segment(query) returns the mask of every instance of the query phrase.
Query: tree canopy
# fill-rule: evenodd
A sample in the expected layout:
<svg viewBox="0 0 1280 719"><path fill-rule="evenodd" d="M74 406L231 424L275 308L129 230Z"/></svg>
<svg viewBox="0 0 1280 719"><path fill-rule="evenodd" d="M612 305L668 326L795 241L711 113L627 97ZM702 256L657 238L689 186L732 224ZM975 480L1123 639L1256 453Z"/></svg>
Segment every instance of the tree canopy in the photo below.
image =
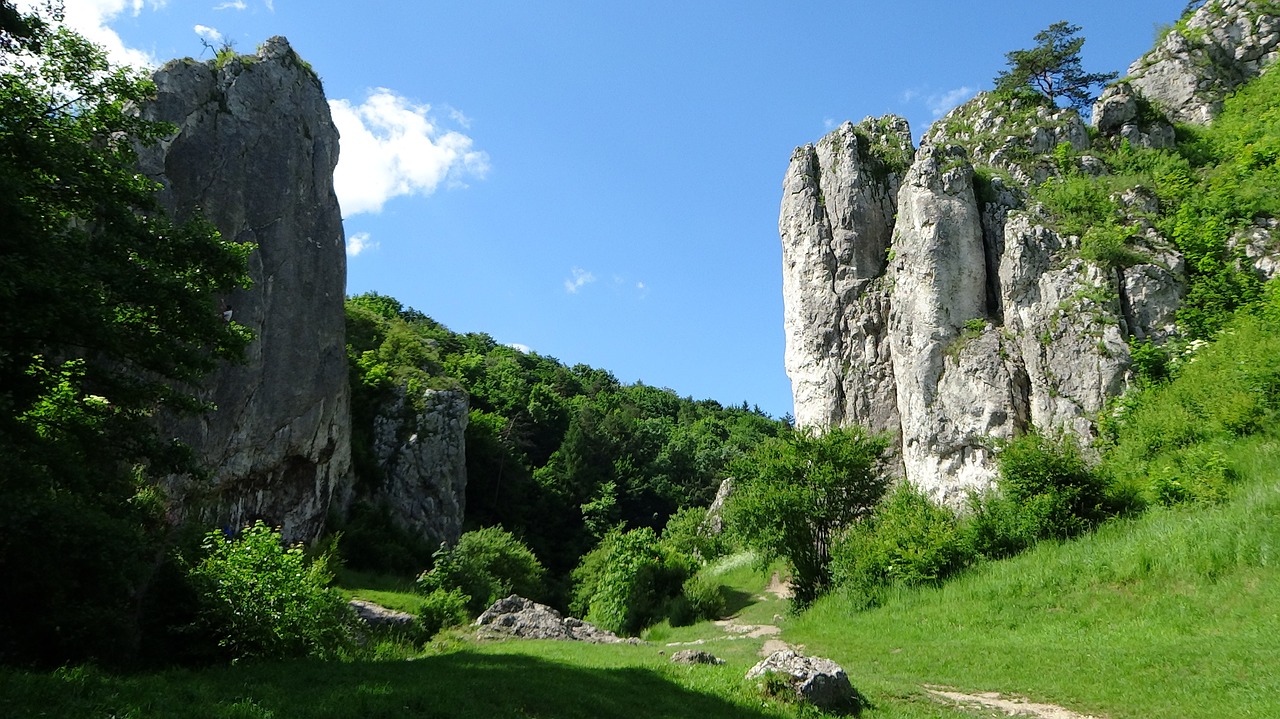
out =
<svg viewBox="0 0 1280 719"><path fill-rule="evenodd" d="M119 652L137 638L129 626L145 570L142 547L158 531L157 514L162 508L150 480L187 465L184 449L160 433L157 413L197 409L193 385L222 358L237 357L250 338L247 330L221 319L218 296L246 283L248 246L224 241L208 223L197 218L175 225L156 202L157 184L136 171L136 143L154 142L173 128L141 119L131 108L147 101L155 87L135 72L111 66L100 48L54 22L57 17L19 13L6 1L0 5L0 314L0 502L0 586L23 587L23 607L10 607L0 625L0 660L23 647L53 658Z"/></svg>
<svg viewBox="0 0 1280 719"><path fill-rule="evenodd" d="M1034 38L1038 45L1031 49L1016 50L1006 53L1008 68L995 77L996 92L1010 94L1031 90L1057 103L1060 98L1076 109L1087 107L1096 97L1091 90L1116 78L1118 73L1086 73L1081 66L1080 51L1086 39L1077 36L1081 28L1061 20L1038 32Z"/></svg>

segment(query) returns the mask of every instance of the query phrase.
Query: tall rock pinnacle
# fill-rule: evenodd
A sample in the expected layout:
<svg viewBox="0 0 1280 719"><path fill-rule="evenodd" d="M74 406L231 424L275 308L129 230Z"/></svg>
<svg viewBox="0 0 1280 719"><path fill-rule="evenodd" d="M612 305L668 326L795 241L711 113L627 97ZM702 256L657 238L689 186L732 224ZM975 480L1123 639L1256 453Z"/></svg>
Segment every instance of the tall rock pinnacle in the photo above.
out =
<svg viewBox="0 0 1280 719"><path fill-rule="evenodd" d="M321 532L331 503L347 498L351 476L348 378L345 353L345 251L341 215L332 184L338 156L338 137L320 81L282 37L273 37L253 55L204 64L187 59L168 63L154 75L159 97L143 110L148 119L174 123L178 133L141 153L142 170L162 183L161 199L179 220L200 212L227 238L257 244L249 262L253 286L226 299L234 320L255 332L244 363L221 367L206 382L203 396L218 409L202 417L173 422L170 430L191 445L212 474L210 481L173 477L168 488L177 520L194 519L233 527L258 518L282 526L286 539L309 541Z"/></svg>

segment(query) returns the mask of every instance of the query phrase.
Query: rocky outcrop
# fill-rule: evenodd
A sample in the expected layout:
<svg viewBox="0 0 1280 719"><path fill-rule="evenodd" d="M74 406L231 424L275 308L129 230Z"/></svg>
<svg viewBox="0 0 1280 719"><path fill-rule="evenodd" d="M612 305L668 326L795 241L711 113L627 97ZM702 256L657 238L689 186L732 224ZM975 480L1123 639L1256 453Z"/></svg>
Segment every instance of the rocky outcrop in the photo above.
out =
<svg viewBox="0 0 1280 719"><path fill-rule="evenodd" d="M641 641L633 638L624 639L584 621L571 617L564 617L556 610L517 595L513 595L497 601L482 613L473 624L477 627L477 637L485 639L546 639L608 644L624 643L637 644Z"/></svg>
<svg viewBox="0 0 1280 719"><path fill-rule="evenodd" d="M795 697L824 710L834 711L860 708L861 700L842 667L830 659L805 656L788 649L775 652L751 668L745 677L748 681L765 678L771 675L783 677L790 685Z"/></svg>
<svg viewBox="0 0 1280 719"><path fill-rule="evenodd" d="M1280 56L1280 17L1276 12L1274 3L1267 0L1209 0L1192 14L1177 23L1153 49L1129 67L1126 81L1174 122L1206 124L1221 110L1222 100L1236 87L1259 74Z"/></svg>
<svg viewBox="0 0 1280 719"><path fill-rule="evenodd" d="M721 665L726 664L724 660L706 651L693 649L687 649L676 652L671 656L670 661L675 664L696 665Z"/></svg>
<svg viewBox="0 0 1280 719"><path fill-rule="evenodd" d="M1023 98L1000 99L984 94L949 113L926 133L910 165L878 164L876 130L891 127L898 137L910 138L905 125L882 120L842 126L821 141L795 150L784 183L779 229L783 244L787 359L798 425L818 427L857 423L898 434L902 473L936 499L953 504L995 479L992 444L1028 431L1066 432L1085 442L1095 432L1095 417L1130 383L1130 341L1163 343L1177 333L1176 314L1187 292L1187 262L1151 221L1161 203L1152 191L1132 188L1110 198L1116 209L1100 233L1075 236L1031 199L1041 185L1054 177L1084 178L1108 173L1105 162L1090 154L1091 138L1078 113ZM1278 57L1280 22L1272 4L1245 0L1210 0L1180 23L1094 106L1093 121L1104 138L1143 147L1166 148L1174 143L1173 122L1208 122L1230 90L1264 71ZM1232 238L1232 246L1263 280L1280 271L1276 223L1264 218Z"/></svg>
<svg viewBox="0 0 1280 719"><path fill-rule="evenodd" d="M256 245L249 262L253 285L225 299L231 318L255 333L244 363L224 365L209 378L201 395L217 409L197 419L169 422L173 434L189 443L212 474L209 478L174 477L167 483L175 519L236 526L258 518L281 526L287 540L312 540L321 532L331 505L346 498L351 476L349 412L344 320L345 258L343 230L332 178L338 155L338 139L320 81L281 37L269 39L256 54L218 62L172 61L154 74L159 96L142 111L149 119L174 123L178 132L141 153L141 169L162 183L161 200L180 220L201 212L228 239Z"/></svg>
<svg viewBox="0 0 1280 719"><path fill-rule="evenodd" d="M465 432L469 417L469 397L462 389L428 389L415 399L408 397L405 388L398 388L393 397L375 417L373 431L373 451L381 479L372 497L374 502L387 510L388 517L401 528L432 545L441 543L456 544L461 534L465 502L466 481Z"/></svg>
<svg viewBox="0 0 1280 719"><path fill-rule="evenodd" d="M1156 198L1135 190L1117 199L1138 249L1124 263L1104 266L1081 258L1081 238L1054 232L1029 197L1030 188L1062 172L1092 174L1106 169L1088 153L1089 136L1077 113L1019 101L1003 102L984 94L949 114L926 134L907 173L876 186L876 176L858 178L869 190L827 194L823 178L840 176L822 163L817 147L850 145L848 124L812 147L797 149L785 180L780 225L784 251L784 303L787 308L788 360L799 424L819 427L856 422L897 433L903 475L938 500L954 504L994 480L993 440L1009 439L1034 428L1091 437L1094 415L1129 382L1129 336L1164 341L1174 329L1174 315L1186 289L1183 262L1147 221ZM836 243L832 217L876 224L849 228L842 236L886 252L887 263L843 266L844 258L864 258L872 254ZM856 213L833 206L833 200L865 206L867 197L885 198L890 210ZM847 278L849 290L834 292L836 278ZM1073 153L1056 152L1065 143Z"/></svg>
<svg viewBox="0 0 1280 719"><path fill-rule="evenodd" d="M416 620L413 614L391 609L367 600L350 599L348 605L359 620L372 627L383 627L404 628L412 625Z"/></svg>
<svg viewBox="0 0 1280 719"><path fill-rule="evenodd" d="M847 122L817 143L794 151L784 182L784 198L778 226L783 239L783 282L787 372L792 381L797 424L824 427L856 421L877 430L896 428L898 423L894 382L889 370L888 315L888 287L884 280L898 191L912 147L909 129L901 118L866 119L857 126Z"/></svg>

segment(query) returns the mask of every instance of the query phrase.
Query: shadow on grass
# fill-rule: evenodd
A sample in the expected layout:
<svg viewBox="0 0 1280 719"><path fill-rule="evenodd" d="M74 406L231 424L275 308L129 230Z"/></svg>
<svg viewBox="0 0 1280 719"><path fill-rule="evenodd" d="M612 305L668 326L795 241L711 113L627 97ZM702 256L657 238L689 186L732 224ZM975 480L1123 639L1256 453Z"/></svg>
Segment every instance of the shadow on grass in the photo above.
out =
<svg viewBox="0 0 1280 719"><path fill-rule="evenodd" d="M726 603L725 616L733 616L750 606L757 603L757 598L751 593L729 587L721 587Z"/></svg>
<svg viewBox="0 0 1280 719"><path fill-rule="evenodd" d="M76 670L47 674L0 672L0 713L6 716L78 717L87 716L202 717L336 719L350 717L365 719L416 717L566 717L570 718L697 717L701 719L777 716L679 685L646 667L592 668L563 664L529 656L476 654L465 651L404 662L327 663L307 661L267 663L199 671L179 671L133 676L111 676L99 672Z"/></svg>

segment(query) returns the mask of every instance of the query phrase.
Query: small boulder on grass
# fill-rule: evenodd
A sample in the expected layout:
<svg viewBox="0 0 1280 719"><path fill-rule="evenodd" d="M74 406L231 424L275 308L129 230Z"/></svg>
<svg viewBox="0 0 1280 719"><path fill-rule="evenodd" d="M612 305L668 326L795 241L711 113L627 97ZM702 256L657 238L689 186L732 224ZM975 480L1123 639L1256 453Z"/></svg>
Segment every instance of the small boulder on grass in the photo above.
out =
<svg viewBox="0 0 1280 719"><path fill-rule="evenodd" d="M415 620L414 615L388 608L367 600L351 599L348 604L356 614L357 618L371 626L407 627L413 624Z"/></svg>
<svg viewBox="0 0 1280 719"><path fill-rule="evenodd" d="M797 699L807 702L824 711L851 711L857 713L863 706L866 700L852 686L843 668L830 659L804 656L790 649L776 651L747 672L746 680L763 680L767 690L775 691L776 683L784 682Z"/></svg>
<svg viewBox="0 0 1280 719"><path fill-rule="evenodd" d="M694 649L688 649L677 652L671 656L670 662L680 664L700 664L723 665L725 661L708 652Z"/></svg>

